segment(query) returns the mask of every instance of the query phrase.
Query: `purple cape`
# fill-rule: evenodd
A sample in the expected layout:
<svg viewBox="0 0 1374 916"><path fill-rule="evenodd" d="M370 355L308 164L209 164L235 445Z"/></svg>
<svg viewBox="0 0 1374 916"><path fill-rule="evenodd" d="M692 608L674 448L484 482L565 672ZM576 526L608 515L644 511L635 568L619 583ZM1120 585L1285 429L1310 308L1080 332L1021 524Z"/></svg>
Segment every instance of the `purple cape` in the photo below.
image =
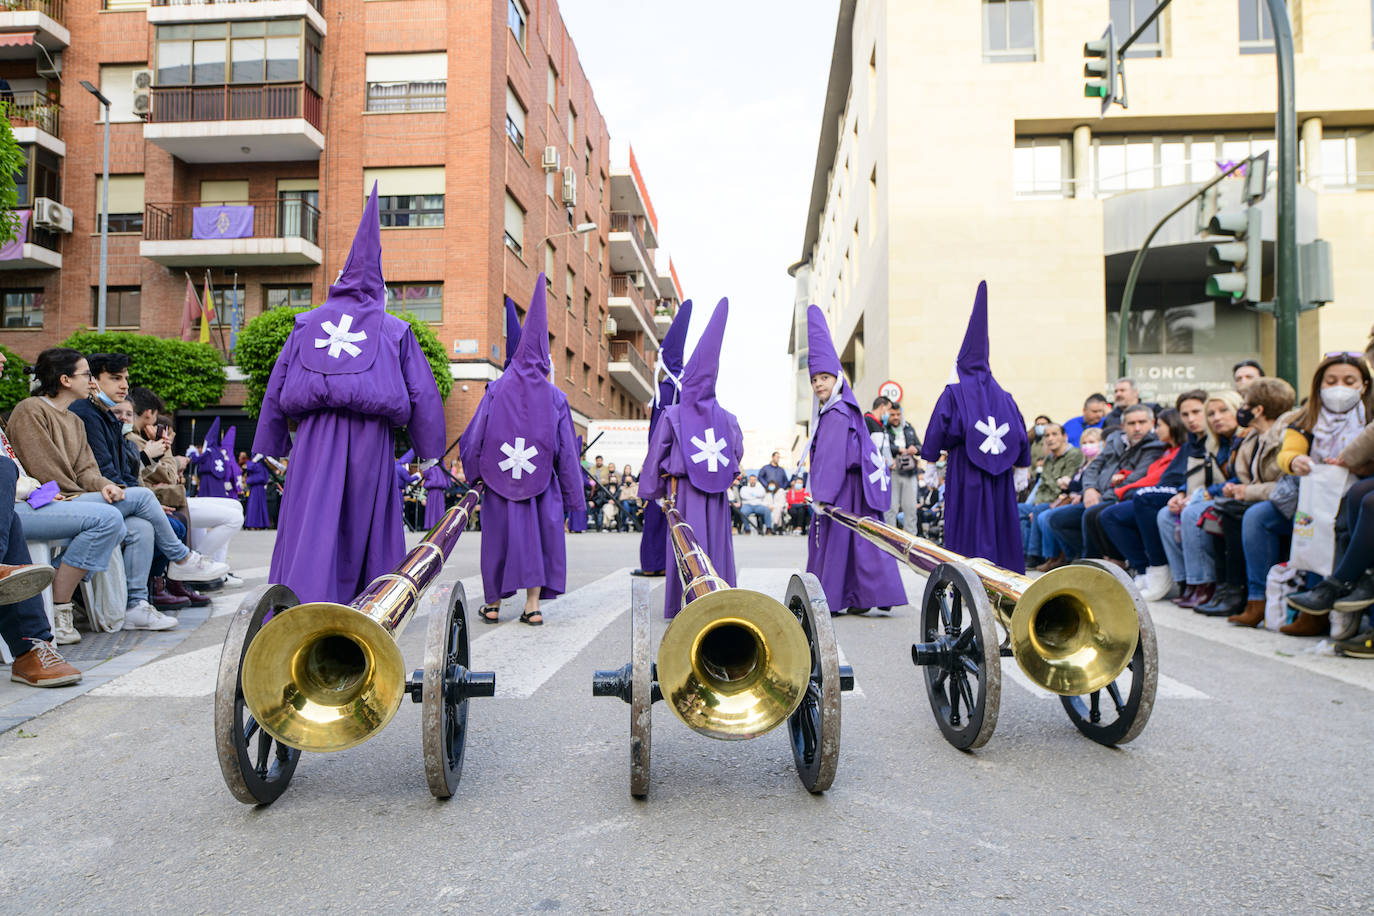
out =
<svg viewBox="0 0 1374 916"><path fill-rule="evenodd" d="M253 452L290 457L271 568L270 581L291 587L303 602L328 601L347 603L374 577L391 571L405 553L401 499L394 482L394 427L406 427L420 458L438 458L445 448L444 408L429 364L408 323L384 312L384 295L380 272L380 232L374 187L342 276L329 293L342 299L300 315L277 360L264 397ZM347 334L322 329L320 314L351 314L355 320ZM316 371L320 359L342 362L364 360L368 368L356 371ZM365 338L350 338L360 327L376 329ZM288 420L297 421L294 441L288 434ZM344 343L359 351L356 357Z"/></svg>
<svg viewBox="0 0 1374 916"><path fill-rule="evenodd" d="M270 470L259 456L249 461L244 475L248 491L248 495L244 527L250 529L267 529L271 527L270 517L267 509L266 486L271 480Z"/></svg>
<svg viewBox="0 0 1374 916"><path fill-rule="evenodd" d="M662 370L664 376L658 383L656 395L649 422L649 432L651 437L666 408L677 403L680 392L683 356L692 307L692 300L687 300L680 307L660 347L656 375ZM640 554L640 569L650 571L666 570L667 533L666 518L657 501L649 500L644 502Z"/></svg>
<svg viewBox="0 0 1374 916"><path fill-rule="evenodd" d="M422 475L422 480L426 493L425 528L429 529L437 525L442 518L446 510L445 492L450 482L448 475L441 464L435 464L426 469Z"/></svg>
<svg viewBox="0 0 1374 916"><path fill-rule="evenodd" d="M863 413L843 372L822 311L815 305L808 307L808 370L811 377L825 372L836 377L838 390L827 405L820 405L813 394L813 436L810 449L810 486L814 498L822 502L838 505L852 469L863 471L857 477L863 501L867 509L880 515L891 506L890 472L868 433ZM826 436L820 436L824 425ZM829 417L825 425L819 421Z"/></svg>
<svg viewBox="0 0 1374 916"><path fill-rule="evenodd" d="M236 430L231 428L221 444L219 440L219 420L217 417L211 429L214 436L214 441L207 435L205 446L197 455L193 462L198 471L199 479L198 495L204 497L237 499L237 485L243 473L235 461L231 450L234 443Z"/></svg>
<svg viewBox="0 0 1374 916"><path fill-rule="evenodd" d="M728 318L728 300L723 298L719 302L683 371L681 396L678 409L666 411L662 420L672 425L681 449L687 452L686 474L695 488L705 493L725 493L739 471L740 454L729 454L726 450L731 443L725 431L730 428L738 429L736 418L717 402L715 390L722 341Z"/></svg>

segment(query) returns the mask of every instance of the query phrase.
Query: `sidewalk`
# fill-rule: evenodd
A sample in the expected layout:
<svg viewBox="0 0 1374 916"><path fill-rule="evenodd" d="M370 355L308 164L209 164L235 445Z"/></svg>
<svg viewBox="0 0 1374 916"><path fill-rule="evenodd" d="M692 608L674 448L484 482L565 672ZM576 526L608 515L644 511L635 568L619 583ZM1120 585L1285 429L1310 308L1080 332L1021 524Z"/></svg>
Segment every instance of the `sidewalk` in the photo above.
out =
<svg viewBox="0 0 1374 916"><path fill-rule="evenodd" d="M177 614L179 625L175 630L162 632L142 631L121 631L97 634L83 631L81 643L57 647L64 657L83 672L83 680L75 686L56 688L33 688L10 680L10 665L0 665L0 733L10 730L37 716L57 707L147 663L175 648L209 618L231 613L248 590L266 581L275 535L275 531L245 531L236 536L230 547L230 565L244 581L244 587L213 592L211 605L200 608L186 608Z"/></svg>

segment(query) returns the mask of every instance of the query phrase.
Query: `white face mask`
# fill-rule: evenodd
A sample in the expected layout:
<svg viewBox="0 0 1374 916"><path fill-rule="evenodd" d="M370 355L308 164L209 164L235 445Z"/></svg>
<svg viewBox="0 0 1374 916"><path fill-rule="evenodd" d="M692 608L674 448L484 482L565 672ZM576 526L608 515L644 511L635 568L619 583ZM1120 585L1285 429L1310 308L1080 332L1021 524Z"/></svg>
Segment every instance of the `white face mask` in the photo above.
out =
<svg viewBox="0 0 1374 916"><path fill-rule="evenodd" d="M132 422L126 422L122 424L122 434L126 436L132 432L134 427Z"/></svg>
<svg viewBox="0 0 1374 916"><path fill-rule="evenodd" d="M1332 412L1343 414L1354 408L1359 402L1361 398L1361 390L1344 386L1334 386L1321 389L1320 395L1323 406Z"/></svg>

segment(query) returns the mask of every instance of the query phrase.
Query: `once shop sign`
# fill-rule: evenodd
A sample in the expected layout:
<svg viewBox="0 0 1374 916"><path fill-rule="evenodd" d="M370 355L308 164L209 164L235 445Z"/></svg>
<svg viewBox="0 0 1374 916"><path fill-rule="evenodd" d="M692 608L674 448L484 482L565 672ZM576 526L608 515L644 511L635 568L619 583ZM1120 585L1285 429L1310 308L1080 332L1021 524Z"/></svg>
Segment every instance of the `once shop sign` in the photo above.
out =
<svg viewBox="0 0 1374 916"><path fill-rule="evenodd" d="M1246 351L1226 355L1172 356L1133 355L1129 357L1129 373L1140 388L1144 400L1154 400L1169 407L1178 395L1186 391L1197 389L1212 391L1234 388L1231 367L1242 359L1254 358L1254 354Z"/></svg>

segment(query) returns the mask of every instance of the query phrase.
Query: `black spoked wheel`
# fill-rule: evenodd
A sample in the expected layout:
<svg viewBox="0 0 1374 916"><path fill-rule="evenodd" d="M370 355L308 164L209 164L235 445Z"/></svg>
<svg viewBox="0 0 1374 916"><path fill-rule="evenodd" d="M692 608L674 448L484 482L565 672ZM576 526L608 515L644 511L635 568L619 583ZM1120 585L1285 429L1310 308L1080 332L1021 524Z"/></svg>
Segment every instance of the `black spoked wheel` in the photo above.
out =
<svg viewBox="0 0 1374 916"><path fill-rule="evenodd" d="M1148 608L1130 579L1116 565L1094 560L1085 560L1081 562L1099 567L1114 575L1133 597L1140 623L1138 644L1126 670L1104 689L1080 696L1060 696L1061 702L1070 719L1080 732L1099 744L1114 746L1130 742L1140 734L1150 718L1158 684L1157 647L1155 632Z"/></svg>
<svg viewBox="0 0 1374 916"><path fill-rule="evenodd" d="M246 595L234 615L224 641L215 694L215 726L217 753L224 781L236 799L246 804L267 805L276 800L289 785L301 752L279 742L261 728L245 704L241 676L242 658L259 629L275 615L300 604L297 597L289 588L279 585L259 586Z"/></svg>
<svg viewBox="0 0 1374 916"><path fill-rule="evenodd" d="M630 790L633 797L643 798L648 794L650 778L652 695L653 688L652 637L649 609L649 600L652 584L651 579L633 578L632 582L631 629L631 697Z"/></svg>
<svg viewBox="0 0 1374 916"><path fill-rule="evenodd" d="M961 750L978 749L988 741L996 727L1001 693L1000 653L995 620L985 591L978 577L964 564L948 563L938 566L930 575L924 592L920 632L923 642L912 646L913 661L924 669L927 692L937 723L948 743Z"/></svg>
<svg viewBox="0 0 1374 916"><path fill-rule="evenodd" d="M432 613L426 636L426 650L422 692L422 738L426 775L431 793L435 798L446 799L452 796L461 778L467 732L468 697L464 690L469 664L469 639L465 611L465 592L461 582L455 582L447 611Z"/></svg>
<svg viewBox="0 0 1374 916"><path fill-rule="evenodd" d="M798 775L807 790L813 793L825 792L832 784L837 768L841 728L841 689L837 648L827 602L816 576L807 573L792 576L786 594L785 602L805 631L811 651L811 671L808 686L797 709L788 719L792 751Z"/></svg>

